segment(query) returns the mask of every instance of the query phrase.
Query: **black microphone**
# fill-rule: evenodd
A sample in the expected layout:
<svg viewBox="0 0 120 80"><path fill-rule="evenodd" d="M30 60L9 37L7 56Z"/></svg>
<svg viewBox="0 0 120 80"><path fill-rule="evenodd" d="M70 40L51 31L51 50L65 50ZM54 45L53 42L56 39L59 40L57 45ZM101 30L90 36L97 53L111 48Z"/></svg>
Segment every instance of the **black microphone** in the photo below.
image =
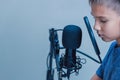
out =
<svg viewBox="0 0 120 80"><path fill-rule="evenodd" d="M67 75L68 79L69 79L71 71L76 68L76 49L79 48L80 44L81 45L82 34L82 30L80 29L81 28L75 25L66 25L68 26L64 27L62 37L62 43L65 49L66 49L65 51L64 62L63 66L64 64L64 66L67 70Z"/></svg>

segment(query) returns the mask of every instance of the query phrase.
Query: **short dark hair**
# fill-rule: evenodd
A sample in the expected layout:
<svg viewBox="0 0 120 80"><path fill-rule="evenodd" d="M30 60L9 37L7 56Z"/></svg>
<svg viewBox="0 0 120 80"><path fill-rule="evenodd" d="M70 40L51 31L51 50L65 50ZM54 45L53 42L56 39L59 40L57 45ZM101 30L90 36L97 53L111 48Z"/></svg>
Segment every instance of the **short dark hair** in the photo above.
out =
<svg viewBox="0 0 120 80"><path fill-rule="evenodd" d="M103 5L107 7L112 9L120 14L120 0L89 0L89 4L91 5L95 4L96 5Z"/></svg>

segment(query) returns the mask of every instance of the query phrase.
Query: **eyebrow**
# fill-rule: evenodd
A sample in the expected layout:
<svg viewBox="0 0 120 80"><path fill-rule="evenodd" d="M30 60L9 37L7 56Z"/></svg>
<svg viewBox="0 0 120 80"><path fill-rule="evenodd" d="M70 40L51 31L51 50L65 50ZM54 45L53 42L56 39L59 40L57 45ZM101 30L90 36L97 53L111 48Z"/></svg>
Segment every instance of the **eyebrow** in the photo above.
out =
<svg viewBox="0 0 120 80"><path fill-rule="evenodd" d="M103 16L94 16L92 12L91 11L91 15L95 18L106 18Z"/></svg>

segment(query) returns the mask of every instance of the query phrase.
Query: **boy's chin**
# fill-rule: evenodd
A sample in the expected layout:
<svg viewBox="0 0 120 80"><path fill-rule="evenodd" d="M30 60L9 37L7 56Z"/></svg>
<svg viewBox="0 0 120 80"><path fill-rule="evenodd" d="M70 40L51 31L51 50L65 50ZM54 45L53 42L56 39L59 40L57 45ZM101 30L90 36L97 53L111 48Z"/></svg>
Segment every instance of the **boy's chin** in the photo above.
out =
<svg viewBox="0 0 120 80"><path fill-rule="evenodd" d="M106 39L102 38L102 40L106 42L110 42L114 40Z"/></svg>

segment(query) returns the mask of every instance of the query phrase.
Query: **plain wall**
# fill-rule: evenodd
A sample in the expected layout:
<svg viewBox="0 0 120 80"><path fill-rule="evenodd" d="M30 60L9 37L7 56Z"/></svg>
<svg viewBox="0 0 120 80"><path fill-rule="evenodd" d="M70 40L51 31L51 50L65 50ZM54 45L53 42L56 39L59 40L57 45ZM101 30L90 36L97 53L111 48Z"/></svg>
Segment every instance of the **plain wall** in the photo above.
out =
<svg viewBox="0 0 120 80"><path fill-rule="evenodd" d="M82 51L95 58L98 59L98 58L95 53L89 36L84 22L83 19L84 16L88 16L92 26L94 21L90 13L90 7L88 3L88 0L1 0L0 3L0 80L46 80L46 70L47 72L46 62L47 56L49 52L50 47L49 36L49 29L53 28L58 29L63 29L66 25L73 24L78 26L81 27L83 34L82 42L81 46L78 50ZM89 80L91 77L95 72L99 65L99 64L84 56L78 54L81 58L85 58L88 62L82 66L82 70L81 68L78 76L75 76L75 74L71 75L71 80ZM106 43L101 40L95 33L95 37L96 39L101 52L101 56L103 60L104 55L108 49L108 47L110 43ZM61 33L58 33L60 41L60 45L61 43ZM57 80L56 76L55 75L56 80Z"/></svg>

